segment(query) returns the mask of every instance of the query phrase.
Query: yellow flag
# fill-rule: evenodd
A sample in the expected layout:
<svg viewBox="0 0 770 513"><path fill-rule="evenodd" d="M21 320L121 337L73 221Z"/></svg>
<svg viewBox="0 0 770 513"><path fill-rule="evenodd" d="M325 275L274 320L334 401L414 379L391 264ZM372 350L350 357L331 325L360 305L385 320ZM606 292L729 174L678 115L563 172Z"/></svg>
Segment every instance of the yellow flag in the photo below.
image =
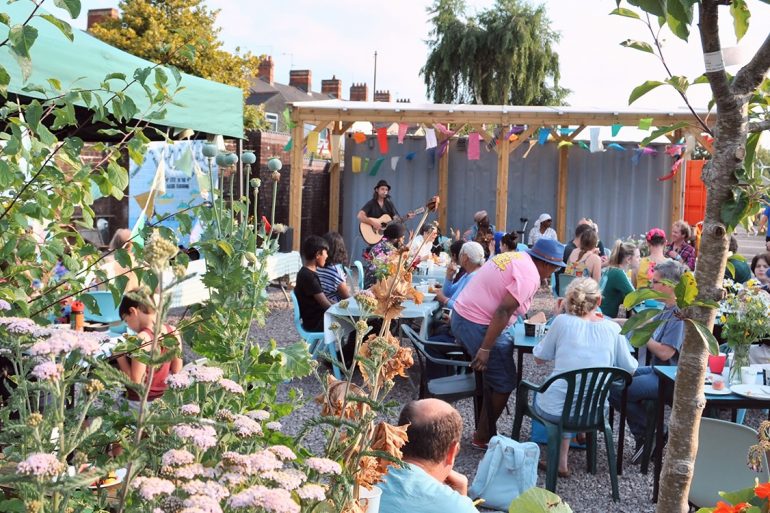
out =
<svg viewBox="0 0 770 513"><path fill-rule="evenodd" d="M310 153L317 153L318 148L319 134L318 132L310 131L307 137L307 151Z"/></svg>
<svg viewBox="0 0 770 513"><path fill-rule="evenodd" d="M137 202L141 210L146 213L148 218L152 217L154 210L154 203L156 191L152 190L147 192L134 196L135 201Z"/></svg>
<svg viewBox="0 0 770 513"><path fill-rule="evenodd" d="M351 160L352 168L352 172L355 173L359 173L361 172L361 168L362 162L361 157L357 156L353 156Z"/></svg>

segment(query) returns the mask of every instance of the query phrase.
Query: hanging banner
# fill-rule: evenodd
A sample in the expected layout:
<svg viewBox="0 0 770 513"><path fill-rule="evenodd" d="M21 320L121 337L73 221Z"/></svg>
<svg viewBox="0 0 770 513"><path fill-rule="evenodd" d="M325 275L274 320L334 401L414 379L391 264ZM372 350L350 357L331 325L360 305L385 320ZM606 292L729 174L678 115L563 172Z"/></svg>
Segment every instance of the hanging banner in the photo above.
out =
<svg viewBox="0 0 770 513"><path fill-rule="evenodd" d="M318 150L319 134L320 133L312 131L308 133L307 140L307 151L312 154L316 154Z"/></svg>
<svg viewBox="0 0 770 513"><path fill-rule="evenodd" d="M353 134L353 138L356 143L360 144L366 141L367 137L364 133L360 132L356 132Z"/></svg>
<svg viewBox="0 0 770 513"><path fill-rule="evenodd" d="M436 148L437 144L437 140L435 130L431 128L426 128L425 131L426 149Z"/></svg>
<svg viewBox="0 0 770 513"><path fill-rule="evenodd" d="M361 157L357 156L352 156L351 161L351 168L352 173L360 173L361 171Z"/></svg>
<svg viewBox="0 0 770 513"><path fill-rule="evenodd" d="M623 126L624 125L618 124L613 124L611 127L611 131L612 137L616 137Z"/></svg>
<svg viewBox="0 0 770 513"><path fill-rule="evenodd" d="M544 127L539 129L538 134L538 143L541 145L547 144L546 143L550 134L550 129Z"/></svg>
<svg viewBox="0 0 770 513"><path fill-rule="evenodd" d="M369 167L370 159L368 158L363 158L362 168L361 168L364 173L365 173L368 171Z"/></svg>
<svg viewBox="0 0 770 513"><path fill-rule="evenodd" d="M609 145L608 143L608 148L618 151L625 151L625 148L619 144L617 143L610 143Z"/></svg>
<svg viewBox="0 0 770 513"><path fill-rule="evenodd" d="M604 151L604 147L599 137L600 135L600 127L590 127L590 152L595 153Z"/></svg>
<svg viewBox="0 0 770 513"><path fill-rule="evenodd" d="M389 153L387 128L383 127L377 129L377 138L379 146L379 150L381 154L385 154Z"/></svg>
<svg viewBox="0 0 770 513"><path fill-rule="evenodd" d="M579 147L587 151L591 151L591 150L588 144L584 141L579 141L577 142Z"/></svg>
<svg viewBox="0 0 770 513"><path fill-rule="evenodd" d="M398 128L398 144L403 144L404 138L407 132L408 128L409 125L405 123L399 123Z"/></svg>
<svg viewBox="0 0 770 513"><path fill-rule="evenodd" d="M416 152L409 152L405 157L406 160L409 161L413 160L415 158L416 154Z"/></svg>
<svg viewBox="0 0 770 513"><path fill-rule="evenodd" d="M396 168L400 157L396 156L395 157L391 157L391 169L396 172Z"/></svg>
<svg viewBox="0 0 770 513"><path fill-rule="evenodd" d="M287 152L291 150L293 146L293 140L294 139L290 138L283 148L283 151L287 151Z"/></svg>
<svg viewBox="0 0 770 513"><path fill-rule="evenodd" d="M645 131L650 129L652 125L653 118L643 118L639 120L638 128L641 130L645 130Z"/></svg>
<svg viewBox="0 0 770 513"><path fill-rule="evenodd" d="M369 176L376 176L385 159L384 157L378 157L374 162L371 167L369 171Z"/></svg>
<svg viewBox="0 0 770 513"><path fill-rule="evenodd" d="M480 160L480 143L481 137L478 132L471 132L468 137L468 141L467 156L468 160Z"/></svg>

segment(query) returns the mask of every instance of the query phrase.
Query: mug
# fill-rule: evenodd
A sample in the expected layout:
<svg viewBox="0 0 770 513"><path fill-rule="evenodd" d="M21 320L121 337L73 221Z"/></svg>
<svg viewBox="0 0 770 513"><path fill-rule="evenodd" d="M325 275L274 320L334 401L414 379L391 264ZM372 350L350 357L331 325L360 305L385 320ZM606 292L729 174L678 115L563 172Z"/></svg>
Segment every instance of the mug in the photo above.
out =
<svg viewBox="0 0 770 513"><path fill-rule="evenodd" d="M741 384L755 384L757 375L756 369L747 366L745 367L741 367Z"/></svg>

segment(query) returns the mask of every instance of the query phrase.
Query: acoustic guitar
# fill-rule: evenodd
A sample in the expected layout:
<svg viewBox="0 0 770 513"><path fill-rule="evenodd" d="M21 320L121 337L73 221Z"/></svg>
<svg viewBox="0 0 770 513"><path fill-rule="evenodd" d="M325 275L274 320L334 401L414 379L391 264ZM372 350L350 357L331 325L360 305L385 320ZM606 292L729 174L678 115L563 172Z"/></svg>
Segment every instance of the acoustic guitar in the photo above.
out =
<svg viewBox="0 0 770 513"><path fill-rule="evenodd" d="M384 229L388 224L394 220L389 214L384 214L378 218L367 218L371 221L379 222L380 228L376 229L370 224L362 221L359 225L360 233L365 242L370 245L373 245L379 242L383 237ZM418 215L427 211L434 211L437 207L438 201L438 197L434 196L425 205L409 212L409 214ZM401 218L397 218L399 221Z"/></svg>

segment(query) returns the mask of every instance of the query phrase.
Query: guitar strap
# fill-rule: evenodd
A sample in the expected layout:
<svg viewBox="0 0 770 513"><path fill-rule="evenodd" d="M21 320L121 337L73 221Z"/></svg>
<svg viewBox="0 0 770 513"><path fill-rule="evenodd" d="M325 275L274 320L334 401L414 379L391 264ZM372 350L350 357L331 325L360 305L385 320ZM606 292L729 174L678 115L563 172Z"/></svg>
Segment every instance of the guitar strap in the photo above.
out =
<svg viewBox="0 0 770 513"><path fill-rule="evenodd" d="M384 206L388 204L390 208L394 214L392 217L397 218L395 217L401 218L401 217L393 202L392 202L390 194L388 194L385 199L384 202Z"/></svg>

